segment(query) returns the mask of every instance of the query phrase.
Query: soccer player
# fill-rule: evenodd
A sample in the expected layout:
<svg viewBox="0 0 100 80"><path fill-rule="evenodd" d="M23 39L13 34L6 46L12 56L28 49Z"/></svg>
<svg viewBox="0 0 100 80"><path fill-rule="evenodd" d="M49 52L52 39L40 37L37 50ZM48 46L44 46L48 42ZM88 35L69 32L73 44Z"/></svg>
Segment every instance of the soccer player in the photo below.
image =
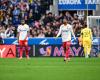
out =
<svg viewBox="0 0 100 80"><path fill-rule="evenodd" d="M82 45L84 49L85 58L88 58L90 54L92 42L92 32L90 28L85 25L84 25L83 29L81 30L81 34L80 39L81 39L80 43L81 41L80 45Z"/></svg>
<svg viewBox="0 0 100 80"><path fill-rule="evenodd" d="M19 59L22 59L23 51L23 47L25 47L26 57L28 59L29 59L28 50L28 39L29 27L26 23L25 25L25 21L23 19L21 22L21 25L19 25L17 30L18 32L18 39L20 48L20 52L19 57L20 55Z"/></svg>
<svg viewBox="0 0 100 80"><path fill-rule="evenodd" d="M62 39L62 43L64 50L65 56L64 61L68 60L69 62L70 60L69 54L70 52L71 38L71 33L76 41L76 38L73 31L72 27L69 23L68 25L68 21L65 19L63 19L63 23L60 27L59 31L56 37L60 36L61 34Z"/></svg>

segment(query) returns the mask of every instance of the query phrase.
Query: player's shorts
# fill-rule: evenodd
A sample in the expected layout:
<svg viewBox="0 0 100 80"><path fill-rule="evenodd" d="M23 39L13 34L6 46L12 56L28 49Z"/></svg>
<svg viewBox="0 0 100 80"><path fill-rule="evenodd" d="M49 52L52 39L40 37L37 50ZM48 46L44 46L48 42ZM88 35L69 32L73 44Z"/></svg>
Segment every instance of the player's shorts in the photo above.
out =
<svg viewBox="0 0 100 80"><path fill-rule="evenodd" d="M22 46L27 46L28 44L28 40L19 40L19 45Z"/></svg>
<svg viewBox="0 0 100 80"><path fill-rule="evenodd" d="M70 47L71 43L71 41L65 41L67 42L63 42L63 48Z"/></svg>
<svg viewBox="0 0 100 80"><path fill-rule="evenodd" d="M86 47L91 48L91 43L92 45L91 40L86 40L88 39L85 40L84 38L83 43L83 47Z"/></svg>

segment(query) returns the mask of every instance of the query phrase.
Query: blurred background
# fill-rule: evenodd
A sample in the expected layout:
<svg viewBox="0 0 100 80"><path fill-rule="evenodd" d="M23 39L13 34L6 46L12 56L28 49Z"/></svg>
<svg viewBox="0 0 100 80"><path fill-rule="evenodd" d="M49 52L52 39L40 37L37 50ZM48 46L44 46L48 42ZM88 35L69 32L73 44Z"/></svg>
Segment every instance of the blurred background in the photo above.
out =
<svg viewBox="0 0 100 80"><path fill-rule="evenodd" d="M70 2L72 0L69 0L69 3L67 0L0 0L1 3L0 4L1 5L0 10L0 37L5 38L11 38L16 37L17 33L17 28L23 18L28 25L29 25L30 29L30 37L41 37L39 38L48 37L54 37L57 33L59 28L62 23L62 21L64 18L68 19L69 23L73 25L74 32L77 38L78 36L79 38L81 28L83 27L84 23L85 21L86 23L87 17L85 16L92 16L92 15L96 16L100 16L100 6L99 2L97 3L91 3L87 2L92 0L81 0L83 2L82 4L81 2L82 6L77 6L73 5L74 3L76 4L80 4L80 0L72 2ZM99 21L97 21L99 23L99 27L98 27L96 22L95 21L95 25L92 25L92 24L94 21L91 22L91 25L93 33L93 34L96 38L97 36L100 37L100 32L99 34L100 26L100 18ZM71 5L70 5L68 4L72 4L72 7ZM95 0L98 1L100 0ZM90 4L87 4L88 3Z"/></svg>

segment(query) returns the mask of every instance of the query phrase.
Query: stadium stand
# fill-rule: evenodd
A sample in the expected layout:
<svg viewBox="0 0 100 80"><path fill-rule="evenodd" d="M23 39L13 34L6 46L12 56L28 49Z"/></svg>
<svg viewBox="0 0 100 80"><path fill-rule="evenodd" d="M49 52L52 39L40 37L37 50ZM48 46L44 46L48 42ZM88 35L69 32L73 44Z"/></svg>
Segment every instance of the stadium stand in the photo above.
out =
<svg viewBox="0 0 100 80"><path fill-rule="evenodd" d="M18 26L21 22L22 19L24 19L26 23L30 26L30 37L53 37L57 34L59 27L62 23L62 21L64 18L68 19L69 23L73 25L73 27L76 37L79 37L80 35L80 31L83 25L85 20L86 20L84 16L80 17L80 16L76 14L75 13L73 17L69 12L66 11L66 13L60 13L60 14L56 16L50 12L48 13L45 12L49 9L50 4L52 4L51 0L1 0L0 15L0 33L2 38L16 37L17 33L17 30L16 30Z"/></svg>

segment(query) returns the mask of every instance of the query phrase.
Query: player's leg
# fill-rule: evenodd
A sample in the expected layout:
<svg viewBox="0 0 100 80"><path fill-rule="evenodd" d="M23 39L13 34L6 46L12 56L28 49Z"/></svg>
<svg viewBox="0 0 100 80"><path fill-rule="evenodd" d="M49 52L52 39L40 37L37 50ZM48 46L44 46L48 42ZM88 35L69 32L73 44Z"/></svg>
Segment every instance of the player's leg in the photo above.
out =
<svg viewBox="0 0 100 80"><path fill-rule="evenodd" d="M66 42L63 42L63 46L64 52L64 61L66 61Z"/></svg>
<svg viewBox="0 0 100 80"><path fill-rule="evenodd" d="M86 44L84 48L85 59L86 58L88 58L89 57L88 52L89 48L88 50L88 45Z"/></svg>
<svg viewBox="0 0 100 80"><path fill-rule="evenodd" d="M87 53L89 57L91 50L91 44L92 46L91 41L89 41L88 44L87 49Z"/></svg>
<svg viewBox="0 0 100 80"><path fill-rule="evenodd" d="M70 50L70 46L71 42L69 40L66 44L66 57L69 61L70 60L69 56Z"/></svg>
<svg viewBox="0 0 100 80"><path fill-rule="evenodd" d="M85 41L83 41L83 49L85 57L86 57L87 50Z"/></svg>
<svg viewBox="0 0 100 80"><path fill-rule="evenodd" d="M91 47L88 47L87 50L88 57L89 56L91 51Z"/></svg>
<svg viewBox="0 0 100 80"><path fill-rule="evenodd" d="M89 40L87 40L85 44L86 48L86 54L85 52L86 56L84 57L88 58L90 54L91 48L91 41Z"/></svg>
<svg viewBox="0 0 100 80"><path fill-rule="evenodd" d="M71 42L70 41L66 42L65 43L64 41L63 46L65 50L64 49L65 55L64 61L65 61L67 60L65 59L70 60L69 56L70 50L70 46Z"/></svg>
<svg viewBox="0 0 100 80"><path fill-rule="evenodd" d="M26 55L26 58L29 59L29 55L28 52L29 54L28 47L28 41L26 39L24 42Z"/></svg>
<svg viewBox="0 0 100 80"><path fill-rule="evenodd" d="M86 46L86 50L85 57L86 58L90 57L88 55L88 46Z"/></svg>
<svg viewBox="0 0 100 80"><path fill-rule="evenodd" d="M19 54L19 59L22 59L23 51L23 41L21 39L19 42L20 51Z"/></svg>
<svg viewBox="0 0 100 80"><path fill-rule="evenodd" d="M88 44L87 41L88 40L83 40L83 45L85 58L88 58L87 49L88 45L86 44Z"/></svg>
<svg viewBox="0 0 100 80"><path fill-rule="evenodd" d="M88 51L88 47L85 43L84 50L85 58L88 58L87 49Z"/></svg>

